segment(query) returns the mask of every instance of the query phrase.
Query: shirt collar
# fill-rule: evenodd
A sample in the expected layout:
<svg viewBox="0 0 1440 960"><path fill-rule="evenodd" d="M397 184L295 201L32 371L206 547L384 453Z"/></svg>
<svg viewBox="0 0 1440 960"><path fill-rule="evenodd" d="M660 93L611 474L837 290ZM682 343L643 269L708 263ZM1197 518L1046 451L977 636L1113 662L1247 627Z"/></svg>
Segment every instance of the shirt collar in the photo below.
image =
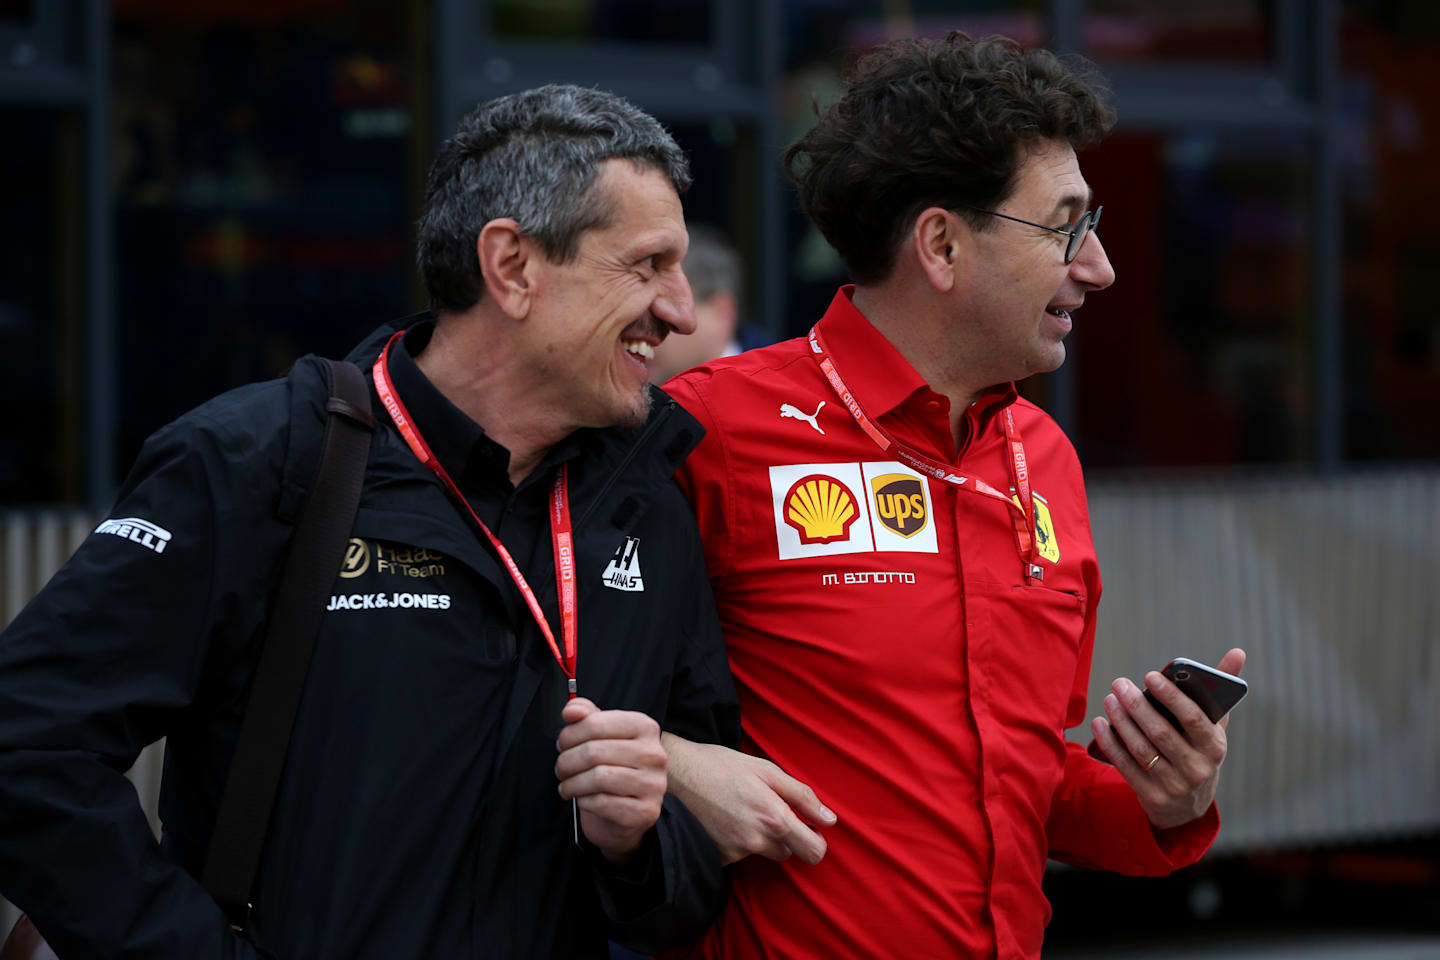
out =
<svg viewBox="0 0 1440 960"><path fill-rule="evenodd" d="M918 392L922 394L921 399L944 398L930 388L925 380L883 334L871 324L852 302L854 285L844 285L839 289L818 326L826 347L850 390L859 397L866 412L874 417L881 417L897 409ZM1018 396L1013 383L1003 383L986 389L976 402L976 416L984 419L1013 402ZM948 411L948 400L943 407Z"/></svg>
<svg viewBox="0 0 1440 960"><path fill-rule="evenodd" d="M817 325L836 366L849 389L862 400L863 408L873 417L883 416L897 408L916 391L930 389L922 377L880 331L875 328L852 303L854 285L845 285L838 290L825 314Z"/></svg>
<svg viewBox="0 0 1440 960"><path fill-rule="evenodd" d="M512 489L508 473L510 455L508 449L488 437L482 427L458 408L434 386L413 359L425 349L434 331L435 321L427 318L416 323L396 342L389 355L389 373L397 391L439 463L462 490L470 491L482 488ZM552 467L580 453L578 438L574 433L554 446L527 480L546 475Z"/></svg>

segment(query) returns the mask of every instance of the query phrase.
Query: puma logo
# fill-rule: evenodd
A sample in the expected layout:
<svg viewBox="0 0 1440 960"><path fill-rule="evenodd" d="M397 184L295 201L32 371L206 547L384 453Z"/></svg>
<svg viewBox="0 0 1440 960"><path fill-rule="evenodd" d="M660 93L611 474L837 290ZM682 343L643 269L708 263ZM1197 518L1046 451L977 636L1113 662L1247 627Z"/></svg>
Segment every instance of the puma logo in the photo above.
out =
<svg viewBox="0 0 1440 960"><path fill-rule="evenodd" d="M780 408L780 418L792 418L806 422L823 436L826 432L818 426L817 419L819 412L826 404L822 399L814 414L807 415L790 403L783 403Z"/></svg>

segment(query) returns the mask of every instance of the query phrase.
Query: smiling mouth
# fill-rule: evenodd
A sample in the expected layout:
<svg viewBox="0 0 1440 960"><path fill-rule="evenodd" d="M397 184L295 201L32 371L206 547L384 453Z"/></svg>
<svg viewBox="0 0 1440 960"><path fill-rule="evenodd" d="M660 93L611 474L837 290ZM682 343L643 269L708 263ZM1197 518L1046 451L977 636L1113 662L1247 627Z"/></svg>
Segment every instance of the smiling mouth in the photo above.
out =
<svg viewBox="0 0 1440 960"><path fill-rule="evenodd" d="M1046 306L1045 312L1050 315L1063 319L1071 319L1070 311L1062 308Z"/></svg>
<svg viewBox="0 0 1440 960"><path fill-rule="evenodd" d="M649 342L642 340L630 340L621 340L621 345L625 351L644 360L649 360L654 358L655 354L655 349Z"/></svg>

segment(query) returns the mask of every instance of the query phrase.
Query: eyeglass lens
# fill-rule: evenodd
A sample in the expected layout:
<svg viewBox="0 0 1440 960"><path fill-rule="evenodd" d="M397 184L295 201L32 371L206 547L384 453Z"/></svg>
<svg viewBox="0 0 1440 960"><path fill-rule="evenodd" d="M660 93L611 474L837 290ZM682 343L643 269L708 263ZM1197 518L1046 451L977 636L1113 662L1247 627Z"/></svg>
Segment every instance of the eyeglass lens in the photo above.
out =
<svg viewBox="0 0 1440 960"><path fill-rule="evenodd" d="M1103 206L1093 211L1086 211L1076 226L1068 242L1064 261L1067 265L1073 262L1087 237L1090 232L1097 227Z"/></svg>

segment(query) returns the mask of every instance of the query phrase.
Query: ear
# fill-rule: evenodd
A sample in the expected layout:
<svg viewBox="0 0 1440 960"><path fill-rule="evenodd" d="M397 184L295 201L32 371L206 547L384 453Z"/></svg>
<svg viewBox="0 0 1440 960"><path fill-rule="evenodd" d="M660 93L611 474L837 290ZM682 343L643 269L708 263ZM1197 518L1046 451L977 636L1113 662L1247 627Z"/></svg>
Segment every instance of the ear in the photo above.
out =
<svg viewBox="0 0 1440 960"><path fill-rule="evenodd" d="M955 285L959 258L964 254L963 239L959 234L961 227L956 216L944 208L930 207L920 213L913 227L911 240L914 253L921 271L937 292L948 292Z"/></svg>
<svg viewBox="0 0 1440 960"><path fill-rule="evenodd" d="M476 253L485 283L486 291L498 308L513 319L520 320L528 315L535 292L533 274L535 258L541 255L537 247L521 235L517 222L508 218L498 218L487 223L477 237Z"/></svg>

